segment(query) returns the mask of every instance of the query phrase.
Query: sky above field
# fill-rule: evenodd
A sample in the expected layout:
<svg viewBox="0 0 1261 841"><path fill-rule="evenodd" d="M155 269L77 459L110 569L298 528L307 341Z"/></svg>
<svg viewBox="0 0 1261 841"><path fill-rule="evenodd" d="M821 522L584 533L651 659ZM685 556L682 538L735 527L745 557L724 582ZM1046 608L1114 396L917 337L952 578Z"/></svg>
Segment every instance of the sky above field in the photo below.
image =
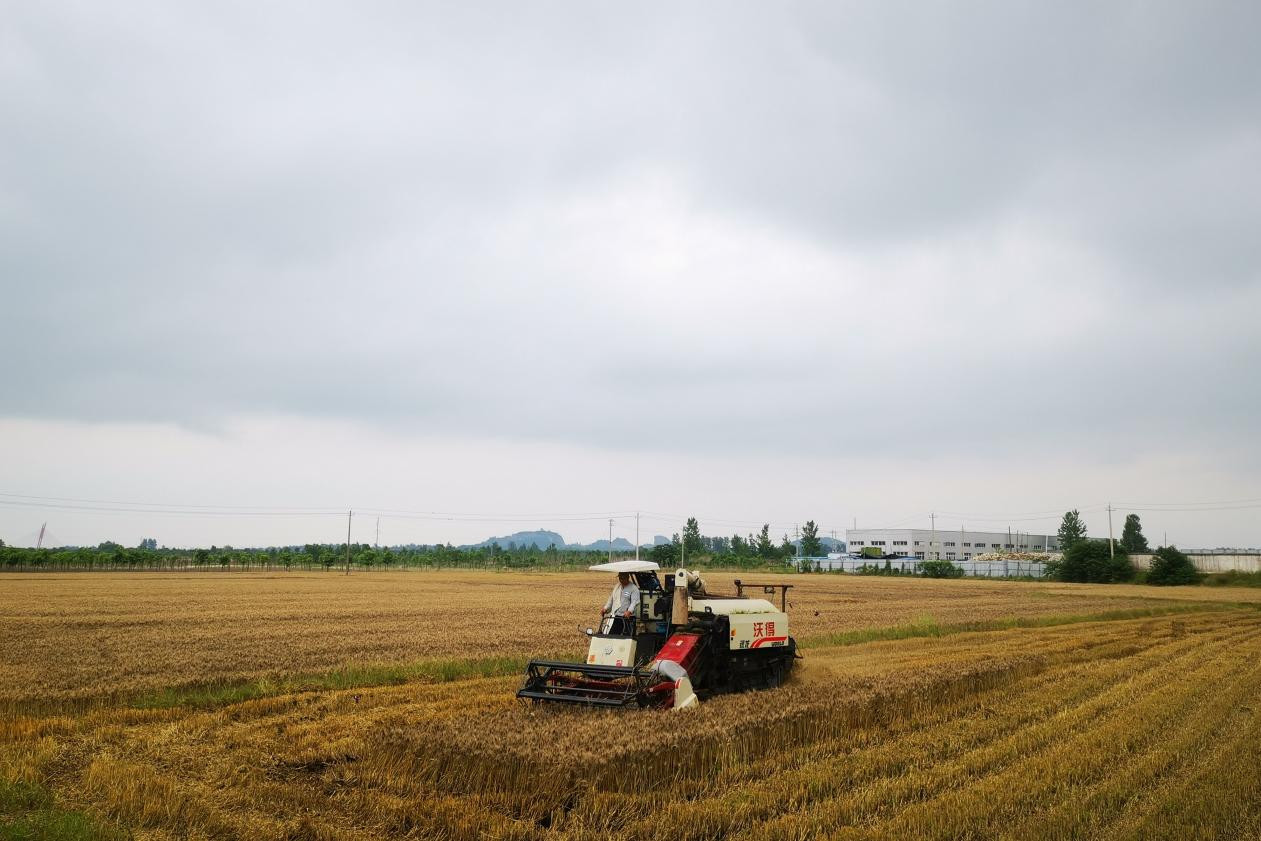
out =
<svg viewBox="0 0 1261 841"><path fill-rule="evenodd" d="M706 534L815 521L824 527L943 524L1053 532L1063 509L1082 508L1093 534L1107 534L1106 502L1141 513L1149 538L1191 547L1261 545L1261 62L1255 49L1261 6L1247 3L328 4L6 3L0 33L0 494L0 540L27 546L45 520L57 543L278 544L344 540L346 508L383 509L381 542L461 542L541 526L578 540L633 533L637 509L644 537L678 530L679 517L696 513ZM376 514L355 518L355 540L373 540Z"/></svg>

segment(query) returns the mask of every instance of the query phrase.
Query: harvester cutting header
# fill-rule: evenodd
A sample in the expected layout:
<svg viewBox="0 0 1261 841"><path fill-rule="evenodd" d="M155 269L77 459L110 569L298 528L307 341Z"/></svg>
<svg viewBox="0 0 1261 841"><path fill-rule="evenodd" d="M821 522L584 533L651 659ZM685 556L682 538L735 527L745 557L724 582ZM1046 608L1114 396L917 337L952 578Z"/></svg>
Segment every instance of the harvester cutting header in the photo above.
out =
<svg viewBox="0 0 1261 841"><path fill-rule="evenodd" d="M590 566L591 570L619 573L622 584L609 599L599 632L586 628L590 640L586 662L530 661L525 681L516 697L537 702L559 702L604 706L632 706L683 709L710 695L779 686L789 674L797 655L786 614L788 585L736 583L735 596L709 594L699 574L681 569L660 579L656 562L624 560ZM746 590L779 596L779 608L766 599L745 595Z"/></svg>

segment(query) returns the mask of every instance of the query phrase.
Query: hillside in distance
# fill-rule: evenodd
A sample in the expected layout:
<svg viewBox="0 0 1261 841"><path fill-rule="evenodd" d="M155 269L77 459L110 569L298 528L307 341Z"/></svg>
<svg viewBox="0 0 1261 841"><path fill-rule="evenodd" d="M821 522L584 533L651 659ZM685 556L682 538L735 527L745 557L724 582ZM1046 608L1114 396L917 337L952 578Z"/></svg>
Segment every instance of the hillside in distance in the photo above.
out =
<svg viewBox="0 0 1261 841"><path fill-rule="evenodd" d="M532 530L513 533L502 537L491 537L479 543L466 546L461 548L485 548L496 544L505 550L513 547L532 546L542 550L554 545L559 549L608 551L611 543L605 538L586 544L568 544L559 533L547 530ZM613 539L611 548L615 551L633 551L635 547L631 542L621 537Z"/></svg>
<svg viewBox="0 0 1261 841"><path fill-rule="evenodd" d="M486 548L497 544L504 549L508 549L510 545L515 547L528 546L545 549L552 545L563 549L566 545L564 539L559 533L547 530L534 530L517 532L503 537L491 537L479 543L473 544L461 548Z"/></svg>

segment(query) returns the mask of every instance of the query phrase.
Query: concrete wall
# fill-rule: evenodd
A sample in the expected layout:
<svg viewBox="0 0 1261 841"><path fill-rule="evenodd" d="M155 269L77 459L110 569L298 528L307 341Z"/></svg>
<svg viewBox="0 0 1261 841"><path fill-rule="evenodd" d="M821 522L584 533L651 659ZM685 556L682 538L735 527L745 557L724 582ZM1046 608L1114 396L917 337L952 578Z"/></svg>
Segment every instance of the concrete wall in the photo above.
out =
<svg viewBox="0 0 1261 841"><path fill-rule="evenodd" d="M964 569L965 575L984 577L1044 577L1045 567L1043 563L1026 561L968 561L952 559L952 563ZM1187 553L1199 571L1209 573L1233 571L1252 572L1261 571L1261 554L1241 554ZM880 559L854 559L846 557L834 559L825 558L817 559L824 570L854 572L865 564L883 568L885 561ZM918 562L910 559L899 559L890 561L892 569L909 573L918 571ZM1137 568L1146 569L1150 566L1151 554L1134 554L1129 557ZM1058 559L1058 554L1052 554L1052 559ZM816 559L810 559L812 566Z"/></svg>
<svg viewBox="0 0 1261 841"><path fill-rule="evenodd" d="M1230 571L1253 572L1261 571L1261 554L1242 554L1186 553L1199 571L1209 573L1226 572ZM1129 557L1136 567L1142 569L1149 568L1152 554L1134 554Z"/></svg>

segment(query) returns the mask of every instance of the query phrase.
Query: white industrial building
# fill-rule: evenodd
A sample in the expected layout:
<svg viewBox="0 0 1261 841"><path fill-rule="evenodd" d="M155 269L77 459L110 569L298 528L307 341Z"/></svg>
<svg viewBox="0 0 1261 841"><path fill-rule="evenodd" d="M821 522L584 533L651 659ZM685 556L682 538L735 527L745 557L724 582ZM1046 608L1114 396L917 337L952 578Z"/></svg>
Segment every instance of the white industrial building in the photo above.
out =
<svg viewBox="0 0 1261 841"><path fill-rule="evenodd" d="M1058 552L1058 538L1054 535L1033 534L1019 531L990 532L961 529L952 531L945 529L852 529L846 531L847 548L850 553L857 554L868 548L879 549L882 555L899 555L931 560L967 560L984 553L1005 551L1012 552Z"/></svg>

